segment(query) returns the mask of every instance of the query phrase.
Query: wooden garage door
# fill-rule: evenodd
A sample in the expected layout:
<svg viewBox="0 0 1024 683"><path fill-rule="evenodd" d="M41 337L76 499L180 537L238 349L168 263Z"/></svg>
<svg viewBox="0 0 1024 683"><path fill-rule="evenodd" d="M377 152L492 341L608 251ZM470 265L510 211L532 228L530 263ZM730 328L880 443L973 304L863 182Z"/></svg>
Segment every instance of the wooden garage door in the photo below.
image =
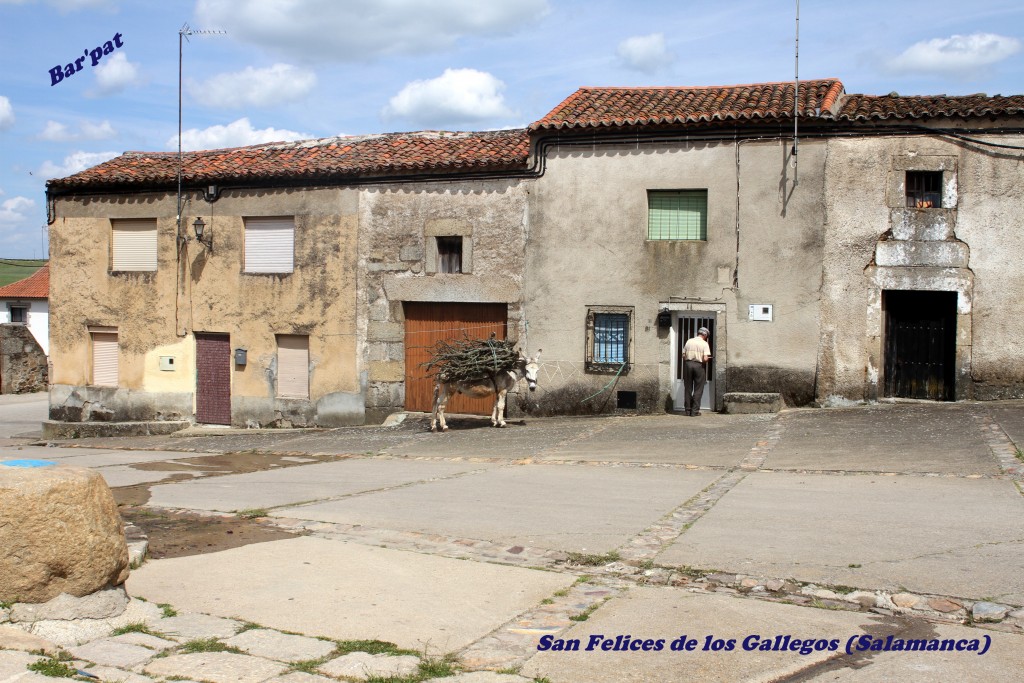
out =
<svg viewBox="0 0 1024 683"><path fill-rule="evenodd" d="M430 357L430 351L437 341L443 339L462 339L464 334L472 338L488 339L493 331L499 339L506 339L507 323L507 305L482 303L444 303L406 302L404 306L406 322L405 348L406 384L405 395L406 411L432 411L433 383L422 366ZM458 394L448 402L447 412L490 415L493 407L493 400L489 397L481 399L471 399Z"/></svg>

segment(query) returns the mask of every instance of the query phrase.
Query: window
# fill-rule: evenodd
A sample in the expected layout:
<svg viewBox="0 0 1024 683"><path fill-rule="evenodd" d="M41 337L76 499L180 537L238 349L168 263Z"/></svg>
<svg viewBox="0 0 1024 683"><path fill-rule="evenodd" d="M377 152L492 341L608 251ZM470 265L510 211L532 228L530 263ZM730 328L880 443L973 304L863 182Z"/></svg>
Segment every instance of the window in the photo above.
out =
<svg viewBox="0 0 1024 683"><path fill-rule="evenodd" d="M157 271L157 228L156 219L142 219L140 220L112 220L111 271L118 272Z"/></svg>
<svg viewBox="0 0 1024 683"><path fill-rule="evenodd" d="M278 353L278 379L277 396L289 398L309 398L309 351L308 336L300 335L277 335Z"/></svg>
<svg viewBox="0 0 1024 683"><path fill-rule="evenodd" d="M648 194L648 240L707 240L707 190L679 190L675 191L651 190Z"/></svg>
<svg viewBox="0 0 1024 683"><path fill-rule="evenodd" d="M632 324L632 307L589 307L587 317L586 369L594 371L611 371L618 372L625 369L631 362Z"/></svg>
<svg viewBox="0 0 1024 683"><path fill-rule="evenodd" d="M90 334L92 345L92 384L98 386L109 386L114 387L118 386L119 373L118 360L118 334L116 328L90 328Z"/></svg>
<svg viewBox="0 0 1024 683"><path fill-rule="evenodd" d="M462 260L463 238L460 236L449 236L447 237L437 237L438 268L436 269L441 273L462 273Z"/></svg>
<svg viewBox="0 0 1024 683"><path fill-rule="evenodd" d="M244 273L293 273L294 257L294 217L258 217L260 218L244 218Z"/></svg>
<svg viewBox="0 0 1024 683"><path fill-rule="evenodd" d="M28 322L28 306L11 304L9 305L10 323L25 324Z"/></svg>
<svg viewBox="0 0 1024 683"><path fill-rule="evenodd" d="M906 171L906 208L940 208L942 193L942 171Z"/></svg>

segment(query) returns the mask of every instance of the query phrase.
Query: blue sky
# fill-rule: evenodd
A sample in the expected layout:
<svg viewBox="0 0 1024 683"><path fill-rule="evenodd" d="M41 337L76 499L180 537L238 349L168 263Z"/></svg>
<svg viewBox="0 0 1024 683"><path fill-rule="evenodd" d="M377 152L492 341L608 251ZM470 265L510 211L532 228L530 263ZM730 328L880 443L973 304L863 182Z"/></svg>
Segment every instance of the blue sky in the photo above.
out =
<svg viewBox="0 0 1024 683"><path fill-rule="evenodd" d="M0 71L0 257L44 257L46 253L44 180L73 173L127 150L170 151L177 149L178 33L182 26L226 31L223 35L193 36L184 46L183 145L187 149L248 145L266 141L428 129L479 130L523 126L540 118L580 86L717 85L793 80L796 0L693 2L686 0L313 0L0 0L0 41L5 56ZM1018 0L904 0L844 2L804 0L800 7L800 79L839 77L851 94L1024 94L1024 5ZM55 83L50 71L80 59L82 67Z"/></svg>

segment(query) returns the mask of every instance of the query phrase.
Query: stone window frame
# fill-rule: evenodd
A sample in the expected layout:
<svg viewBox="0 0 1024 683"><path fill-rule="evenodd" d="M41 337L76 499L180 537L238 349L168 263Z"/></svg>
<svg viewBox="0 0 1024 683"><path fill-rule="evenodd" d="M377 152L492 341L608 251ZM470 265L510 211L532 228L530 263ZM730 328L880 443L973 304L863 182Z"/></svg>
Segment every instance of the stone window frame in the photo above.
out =
<svg viewBox="0 0 1024 683"><path fill-rule="evenodd" d="M8 318L11 324L25 325L29 325L29 316L31 308L31 302L23 301L7 301L6 305L8 312ZM23 309L23 320L17 322L14 318L14 309Z"/></svg>
<svg viewBox="0 0 1024 683"><path fill-rule="evenodd" d="M473 226L465 221L453 219L436 219L427 221L424 226L424 241L425 245L424 262L424 270L426 274L442 274L438 244L438 239L460 237L462 242L461 267L460 274L473 274Z"/></svg>
<svg viewBox="0 0 1024 683"><path fill-rule="evenodd" d="M942 211L956 209L958 204L958 183L957 179L958 157L950 155L899 155L893 157L887 191L886 203L889 208L896 209ZM906 205L906 190L907 172L942 172L942 186L940 206L927 209L909 209Z"/></svg>

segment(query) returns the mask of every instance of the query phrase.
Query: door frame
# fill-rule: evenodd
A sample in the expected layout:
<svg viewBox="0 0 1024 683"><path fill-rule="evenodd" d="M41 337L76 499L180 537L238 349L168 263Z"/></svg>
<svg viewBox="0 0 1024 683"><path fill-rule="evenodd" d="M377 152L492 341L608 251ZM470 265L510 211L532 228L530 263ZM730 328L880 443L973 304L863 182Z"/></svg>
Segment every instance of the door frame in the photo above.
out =
<svg viewBox="0 0 1024 683"><path fill-rule="evenodd" d="M684 385L681 375L681 364L680 359L683 346L687 340L684 330L684 321L688 319L699 321L710 321L709 329L711 333L708 342L711 347L712 359L708 365L706 383L699 410L714 410L717 405L719 366L720 361L718 349L723 346L720 339L719 320L719 312L714 310L674 310L671 317L672 325L669 334L670 368L670 383L669 390L674 412L682 412L684 404L683 395ZM694 327L700 327L698 322Z"/></svg>

